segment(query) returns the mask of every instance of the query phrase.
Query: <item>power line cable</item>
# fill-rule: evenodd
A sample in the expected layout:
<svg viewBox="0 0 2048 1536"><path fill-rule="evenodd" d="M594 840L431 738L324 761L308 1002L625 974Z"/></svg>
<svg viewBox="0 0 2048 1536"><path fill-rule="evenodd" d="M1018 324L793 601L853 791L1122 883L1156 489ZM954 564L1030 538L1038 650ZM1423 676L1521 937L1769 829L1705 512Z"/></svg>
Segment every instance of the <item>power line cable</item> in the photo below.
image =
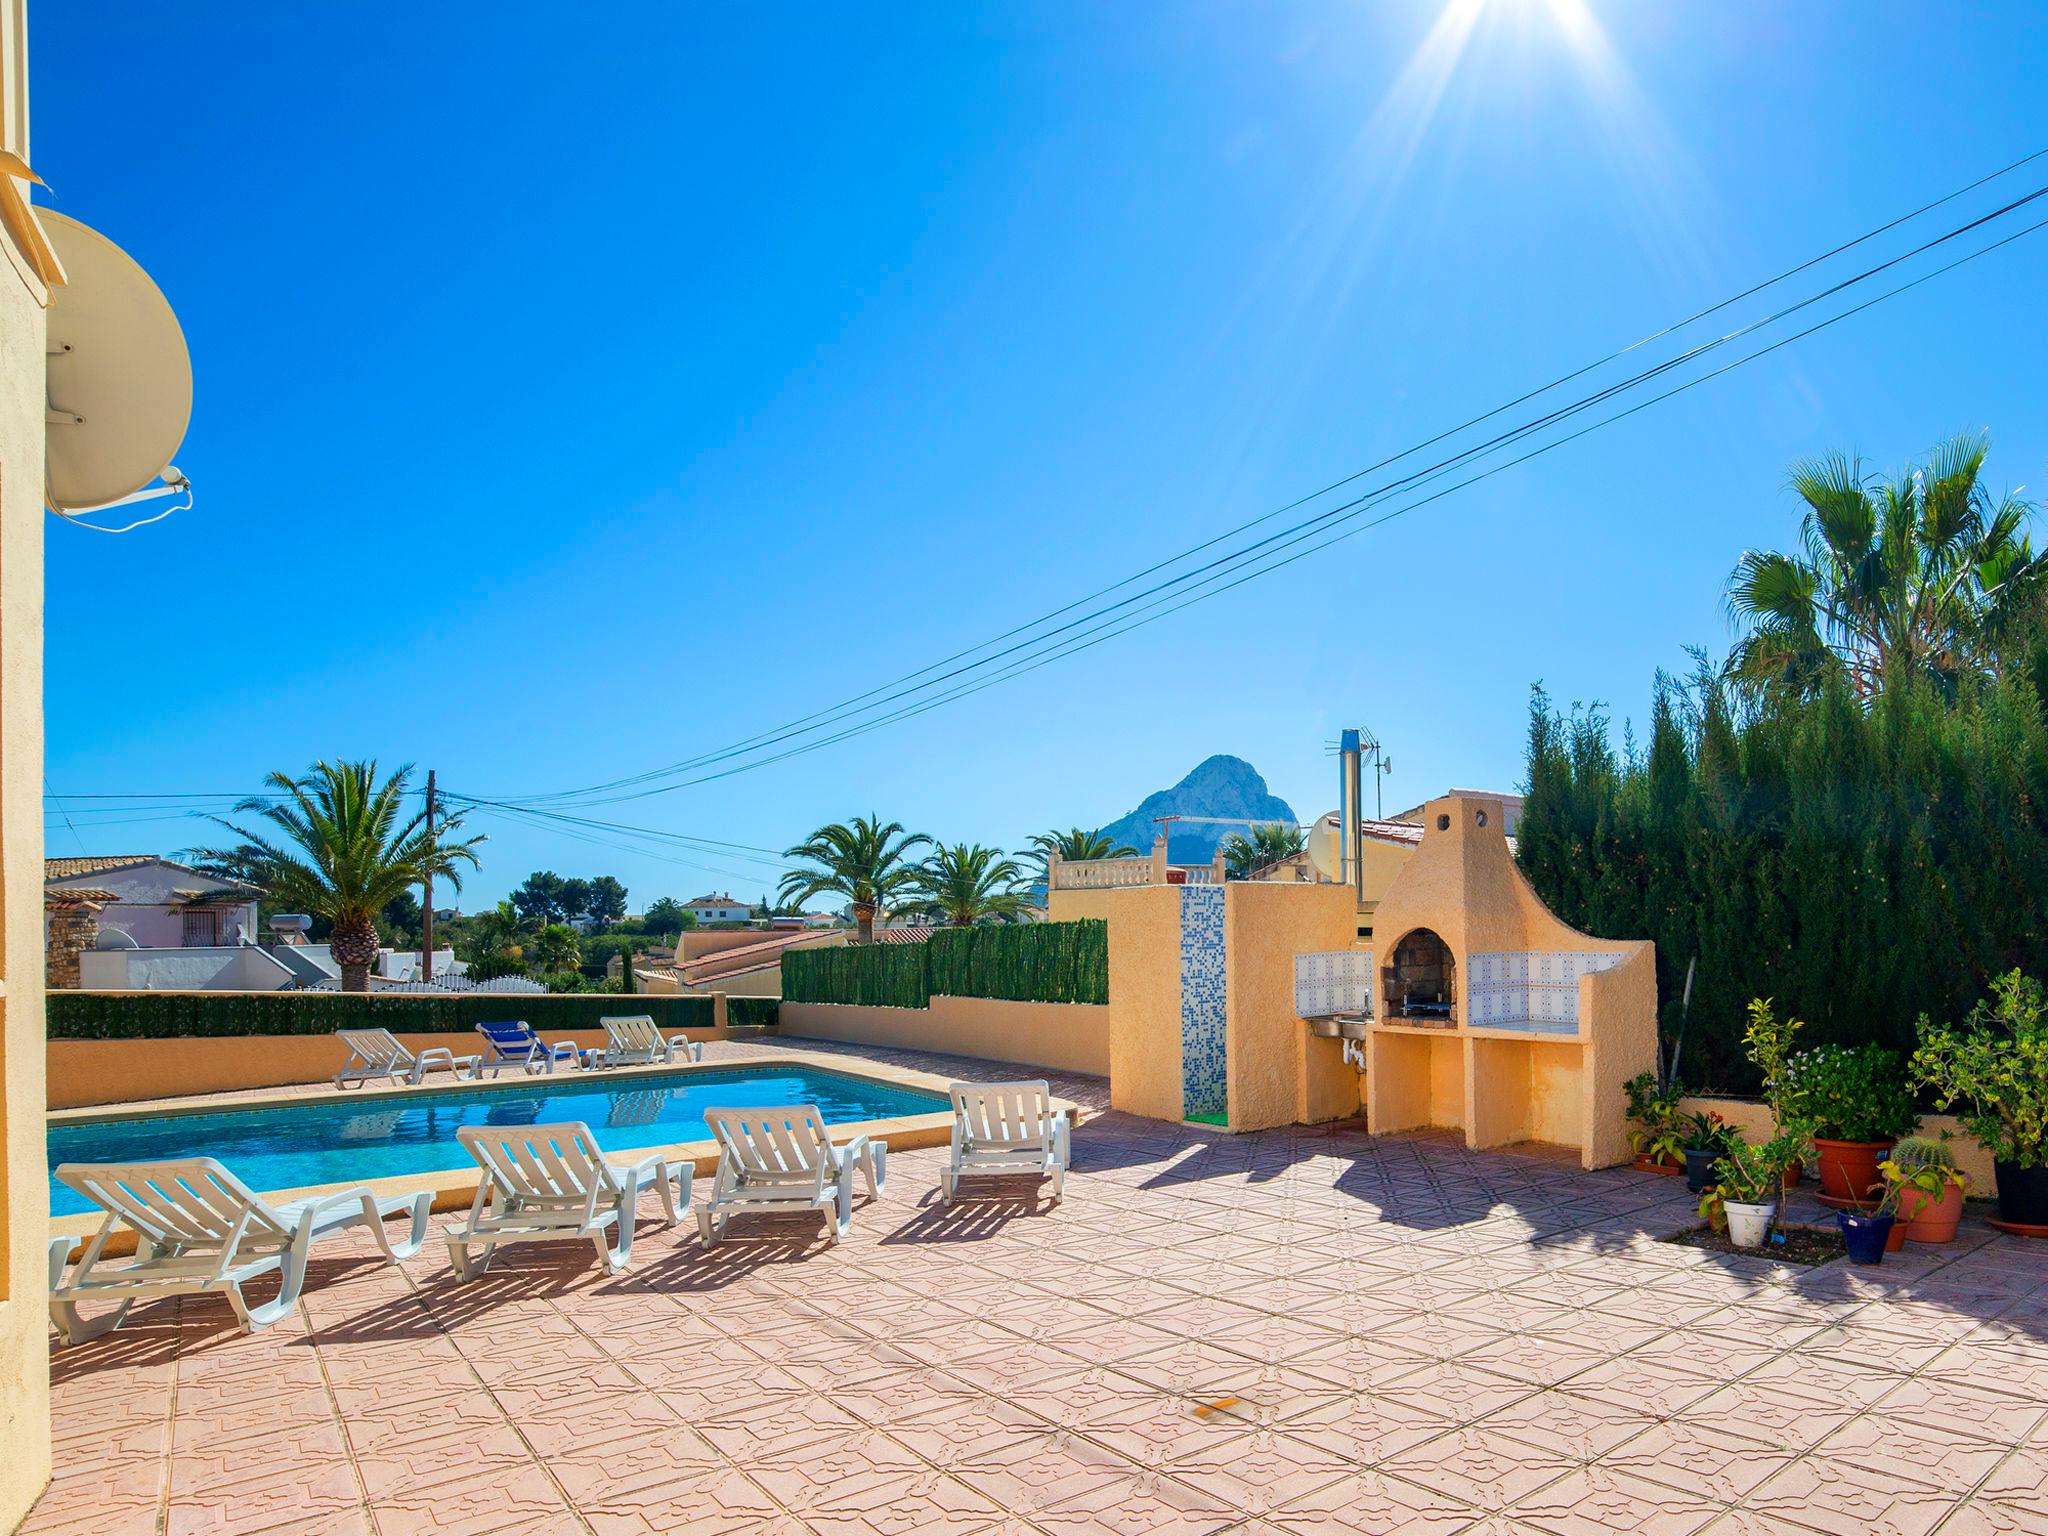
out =
<svg viewBox="0 0 2048 1536"><path fill-rule="evenodd" d="M885 693L1006 640L1014 638L1136 581L1176 564L1237 535L1412 455L1631 353L1650 343L1683 329L1771 287L1870 241L2048 154L2048 148L2037 150L1946 194L1783 271L1742 291L1563 375L1539 387L1367 467L1271 511L1222 532L1177 554L1015 628L922 668L823 710L807 715L741 741L719 752L685 759L662 768L574 790L524 797L504 796L529 803L552 802L634 786L716 761L726 760L761 746L770 745L860 711L858 707L873 699L879 705L907 695L903 693L892 694L889 699L876 699L876 695ZM1950 239L2033 199L2029 196L1946 234L1942 239ZM1938 240L1862 274L1859 280L1937 244ZM1638 382L1677 365L1688 359L1682 356L1632 381ZM985 665L1015 651L1017 646L974 665ZM1611 390L1580 403L1580 409L1612 394ZM947 680L942 676L907 692L915 692ZM1806 302L1811 303L1827 296L1825 292ZM1040 635L1032 644L1049 637ZM1484 451L1484 445L1468 453ZM1625 383L1613 388L1627 388L1630 384ZM960 669L946 677L959 675ZM1536 428L1524 427L1525 432Z"/></svg>
<svg viewBox="0 0 2048 1536"><path fill-rule="evenodd" d="M1225 582L1226 571L1210 579L1223 583L1178 602L1160 612L1134 619L1130 614L1110 621L1053 653L1027 659L995 677L979 679L939 697L908 706L896 713L763 759L685 781L671 787L684 788L728 777L826 747L923 713L1116 638L1292 564L1301 559L1569 443L1825 329L2048 226L2045 219L1849 309L1603 419L1372 520L1332 535L1311 546Z"/></svg>
<svg viewBox="0 0 2048 1536"><path fill-rule="evenodd" d="M1359 516L1364 511L1404 489L1411 489L1507 446L1579 414L1649 380L1656 378L1727 344L1839 294L1932 249L1968 233L2048 195L2048 186L2044 186L1999 208L1967 222L1913 248L1710 341L1696 345L1675 357L1654 365L1630 377L1592 393L1425 468L1399 478L1362 495L1192 569L1047 632L912 687L901 690L854 711L842 710L816 717L816 724L757 739L757 746L732 749L691 760L694 765L705 766L756 751L761 747L809 734L848 715L861 713L925 692L957 677L983 670L1021 652L1039 651L1051 645L1065 646L1057 637L1077 629L1094 634L1083 627L1094 623L1100 630L1104 617L1192 583L1198 585L1258 560L1274 546L1284 549L1321 528L1340 525ZM699 776L601 799L591 798L590 790L570 792L586 796L581 804L602 804L639 798L719 778L795 755L793 751L771 755L722 773ZM1942 268L1883 296L1875 303L1961 264L1957 262ZM822 744L839 741L864 731L864 724L825 738ZM637 777L640 783L666 775L672 777L678 770L674 766ZM909 716L902 711L865 724L889 723ZM1535 455L1525 455L1500 468L1523 462ZM964 695L957 691L942 696L947 701ZM1837 320L1869 306L1862 305L1848 311ZM1646 403L1669 398L1672 390ZM1713 377L1726 370L1717 370L1702 377ZM1558 441L1570 441L1580 434L1573 434ZM1974 254L1998 248L1996 244ZM910 712L923 712L914 705ZM1813 333L1809 330L1798 334L1802 336Z"/></svg>

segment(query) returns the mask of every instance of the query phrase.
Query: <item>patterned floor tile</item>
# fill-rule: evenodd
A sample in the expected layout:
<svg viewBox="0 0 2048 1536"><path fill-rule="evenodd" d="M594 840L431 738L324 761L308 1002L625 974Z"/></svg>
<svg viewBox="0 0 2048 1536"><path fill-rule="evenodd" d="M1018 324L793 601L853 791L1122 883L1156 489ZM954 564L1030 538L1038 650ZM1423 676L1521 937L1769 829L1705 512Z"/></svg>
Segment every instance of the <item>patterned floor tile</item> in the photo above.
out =
<svg viewBox="0 0 2048 1536"><path fill-rule="evenodd" d="M1672 1536L1994 1536L2048 1532L2048 1275L2035 1252L1966 1220L1963 1239L1866 1271L1722 1259L1655 1240L1694 1219L1683 1191L1623 1169L1592 1173L1531 1152L1471 1153L1453 1136L1368 1138L1348 1127L1220 1136L1108 1113L1101 1081L1055 1075L1054 1090L1087 1106L1064 1204L1000 1197L936 1207L937 1150L893 1156L890 1195L857 1208L852 1238L828 1248L810 1224L756 1222L714 1251L649 1216L629 1272L606 1277L583 1254L510 1251L478 1282L456 1283L435 1251L393 1268L352 1238L321 1258L297 1314L253 1337L213 1298L138 1307L127 1327L52 1360L57 1476L24 1532L327 1532L685 1532L700 1536L1080 1536L1320 1536L1341 1531L1540 1536L1623 1529ZM969 1076L986 1064L846 1047L843 1051Z"/></svg>

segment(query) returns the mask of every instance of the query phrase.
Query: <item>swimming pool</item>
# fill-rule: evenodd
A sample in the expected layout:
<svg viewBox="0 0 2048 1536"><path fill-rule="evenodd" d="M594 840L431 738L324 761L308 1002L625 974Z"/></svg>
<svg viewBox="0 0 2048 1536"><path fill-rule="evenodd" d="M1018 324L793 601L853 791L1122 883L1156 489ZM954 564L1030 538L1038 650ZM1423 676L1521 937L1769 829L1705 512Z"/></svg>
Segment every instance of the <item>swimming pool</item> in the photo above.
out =
<svg viewBox="0 0 2048 1536"><path fill-rule="evenodd" d="M522 1079L512 1087L412 1093L372 1099L338 1092L328 1099L214 1113L77 1121L52 1126L48 1134L48 1163L125 1161L198 1156L214 1156L258 1192L474 1167L454 1136L459 1126L585 1122L608 1153L709 1138L705 1109L815 1103L829 1124L945 1111L949 1103L943 1096L817 1069L752 1066L618 1077L575 1073ZM78 1215L94 1208L52 1176L51 1215Z"/></svg>

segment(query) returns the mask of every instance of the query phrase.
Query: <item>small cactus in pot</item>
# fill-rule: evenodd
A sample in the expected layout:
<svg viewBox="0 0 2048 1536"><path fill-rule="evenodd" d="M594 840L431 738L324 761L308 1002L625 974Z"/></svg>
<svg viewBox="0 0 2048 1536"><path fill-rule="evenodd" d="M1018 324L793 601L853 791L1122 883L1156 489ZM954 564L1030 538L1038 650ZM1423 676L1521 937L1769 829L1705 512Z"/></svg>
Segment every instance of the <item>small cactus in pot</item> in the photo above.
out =
<svg viewBox="0 0 2048 1536"><path fill-rule="evenodd" d="M1948 1242L1956 1236L1968 1183L1967 1176L1956 1166L1946 1137L1911 1136L1902 1138L1879 1168L1897 1212L1897 1219L1906 1239L1922 1242Z"/></svg>

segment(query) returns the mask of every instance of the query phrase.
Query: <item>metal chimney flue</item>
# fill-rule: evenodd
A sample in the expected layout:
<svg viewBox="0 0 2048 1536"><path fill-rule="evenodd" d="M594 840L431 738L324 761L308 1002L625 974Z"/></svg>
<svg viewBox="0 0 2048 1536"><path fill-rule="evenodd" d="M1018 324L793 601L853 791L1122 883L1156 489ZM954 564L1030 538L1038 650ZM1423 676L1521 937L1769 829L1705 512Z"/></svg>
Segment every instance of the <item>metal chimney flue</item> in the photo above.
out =
<svg viewBox="0 0 2048 1536"><path fill-rule="evenodd" d="M1339 852L1341 877L1353 887L1356 901L1361 910L1364 905L1364 872L1360 846L1362 818L1362 745L1360 729L1343 729L1340 740L1340 807Z"/></svg>

